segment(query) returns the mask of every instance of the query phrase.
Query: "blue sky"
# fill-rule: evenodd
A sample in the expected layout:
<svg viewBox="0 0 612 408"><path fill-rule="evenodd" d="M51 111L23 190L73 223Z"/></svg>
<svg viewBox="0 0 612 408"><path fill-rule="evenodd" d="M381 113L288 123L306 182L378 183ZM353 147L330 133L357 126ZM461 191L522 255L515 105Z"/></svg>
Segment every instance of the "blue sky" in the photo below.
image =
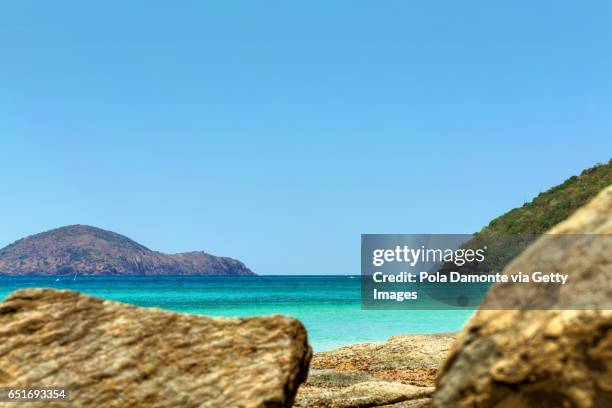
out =
<svg viewBox="0 0 612 408"><path fill-rule="evenodd" d="M492 219L585 168L612 157L612 6L611 2L335 1L283 2L223 1L143 2L19 1L0 4L0 212L0 247L20 237L67 224L83 223L120 232L156 250L171 252L198 250L239 258L261 274L358 273L360 233L463 233L476 231Z"/></svg>

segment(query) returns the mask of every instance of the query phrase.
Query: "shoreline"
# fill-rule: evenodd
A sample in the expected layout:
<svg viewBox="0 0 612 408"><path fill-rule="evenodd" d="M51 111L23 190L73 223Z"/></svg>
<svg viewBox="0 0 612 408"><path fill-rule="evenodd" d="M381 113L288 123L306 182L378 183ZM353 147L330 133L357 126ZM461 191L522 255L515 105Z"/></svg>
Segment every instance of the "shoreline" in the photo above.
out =
<svg viewBox="0 0 612 408"><path fill-rule="evenodd" d="M394 335L405 333L420 334L441 333L460 330L474 312L470 310L390 310L371 311L362 309L360 301L360 280L337 276L298 277L290 276L258 277L110 277L87 277L57 281L49 277L5 278L0 276L0 299L21 288L45 287L60 290L74 290L103 299L144 307L157 307L174 312L215 317L248 317L281 314L299 319L307 328L310 343L315 352L329 351L345 346L359 343L384 342Z"/></svg>

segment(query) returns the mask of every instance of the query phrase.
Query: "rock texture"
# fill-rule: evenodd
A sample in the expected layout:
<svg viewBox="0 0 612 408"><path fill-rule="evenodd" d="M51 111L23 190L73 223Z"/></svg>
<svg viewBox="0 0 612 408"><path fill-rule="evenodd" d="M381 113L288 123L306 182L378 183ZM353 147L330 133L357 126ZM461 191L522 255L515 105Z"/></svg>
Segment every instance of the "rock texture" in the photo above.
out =
<svg viewBox="0 0 612 408"><path fill-rule="evenodd" d="M298 320L281 316L224 319L171 313L156 309L146 309L95 298L75 292L46 289L27 289L14 292L0 306L0 387L58 386L68 388L72 407L290 407L300 384L306 377L311 354L305 329ZM64 401L30 406L65 407ZM0 404L9 407L15 403Z"/></svg>
<svg viewBox="0 0 612 408"><path fill-rule="evenodd" d="M299 400L297 407L328 408L350 408L381 407L388 406L392 407L411 406L426 406L433 391L434 387L419 387L395 382L377 381L371 382L362 382L346 387L338 389L320 388L312 389Z"/></svg>
<svg viewBox="0 0 612 408"><path fill-rule="evenodd" d="M231 258L214 256L203 252L192 252L169 255L153 251L122 235L90 226L73 225L34 235L20 240L0 250L0 274L17 275L71 275L75 273L82 275L255 275L241 262Z"/></svg>
<svg viewBox="0 0 612 408"><path fill-rule="evenodd" d="M438 334L415 334L394 336L384 343L372 343L356 344L329 351L316 353L311 364L313 368L322 369L331 369L344 372L363 373L380 379L395 381L421 386L429 386L433 385L438 370L456 338L456 333L440 333Z"/></svg>
<svg viewBox="0 0 612 408"><path fill-rule="evenodd" d="M541 294L536 291L525 290L519 285L494 286L480 309L462 331L441 371L433 401L435 407L575 407L584 408L612 406L612 310L608 310L612 294L612 239L612 185L567 220L552 229L550 234L601 234L599 239L586 246L581 239L567 241L561 249L556 239L539 239L509 265L504 272L534 269L540 266L570 274L570 280L548 306L561 308L571 301L572 292L586 298L577 303L581 306L591 305L592 310L485 310L502 295L515 299L517 305L527 305Z"/></svg>
<svg viewBox="0 0 612 408"><path fill-rule="evenodd" d="M411 407L415 408L424 407L429 404L432 387L438 369L455 339L455 334L430 334L428 335L403 335L391 337L387 342L349 345L338 349L315 354L311 363L311 368L307 381L299 390L296 407Z"/></svg>

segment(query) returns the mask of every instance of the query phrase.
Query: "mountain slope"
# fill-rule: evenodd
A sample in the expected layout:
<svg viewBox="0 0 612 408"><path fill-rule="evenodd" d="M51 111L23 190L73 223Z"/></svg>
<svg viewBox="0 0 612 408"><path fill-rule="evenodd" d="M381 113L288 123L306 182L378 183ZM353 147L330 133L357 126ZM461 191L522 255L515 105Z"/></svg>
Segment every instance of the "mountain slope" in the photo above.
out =
<svg viewBox="0 0 612 408"><path fill-rule="evenodd" d="M540 194L530 202L525 204L521 207L513 209L490 222L481 232L492 232L510 234L516 233L525 234L537 234L544 233L553 226L569 217L573 212L585 204L607 186L612 184L612 159L606 164L599 164L584 171L578 176L572 176L563 183Z"/></svg>
<svg viewBox="0 0 612 408"><path fill-rule="evenodd" d="M545 233L553 226L566 219L577 210L597 195L601 190L612 184L612 159L606 164L600 164L585 170L578 176L572 176L561 184L541 193L530 202L525 204L521 207L513 209L494 219L471 239L461 246L465 248L475 249L487 247L487 255L483 263L467 263L460 268L451 262L445 263L439 271L447 275L451 271L458 271L465 274L471 274L499 272L541 234Z"/></svg>
<svg viewBox="0 0 612 408"><path fill-rule="evenodd" d="M232 258L218 257L202 252L193 252L169 255L154 251L120 234L85 225L72 225L37 234L20 240L0 250L0 274L15 275L60 275L77 273L81 275L255 275L241 262Z"/></svg>

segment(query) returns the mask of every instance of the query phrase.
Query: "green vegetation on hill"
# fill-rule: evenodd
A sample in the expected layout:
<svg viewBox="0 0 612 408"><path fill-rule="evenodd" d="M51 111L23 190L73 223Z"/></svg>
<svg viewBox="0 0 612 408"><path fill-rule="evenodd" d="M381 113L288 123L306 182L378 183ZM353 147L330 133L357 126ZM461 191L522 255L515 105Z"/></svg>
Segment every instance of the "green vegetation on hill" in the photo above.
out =
<svg viewBox="0 0 612 408"><path fill-rule="evenodd" d="M569 217L574 211L584 205L598 193L612 183L612 159L606 164L599 164L584 171L578 176L572 176L561 184L541 193L529 203L525 203L522 207L513 209L494 220L480 232L492 232L506 234L540 234L545 232L555 225Z"/></svg>
<svg viewBox="0 0 612 408"><path fill-rule="evenodd" d="M466 274L478 274L499 272L541 234L545 233L553 226L566 219L576 210L584 205L606 187L612 184L612 159L606 164L599 164L584 171L578 176L571 177L561 184L540 194L529 203L525 203L522 207L513 209L493 220L470 240L461 246L466 249L487 248L485 259L482 263L467 263L461 267L447 261L439 271L443 273L454 271Z"/></svg>

